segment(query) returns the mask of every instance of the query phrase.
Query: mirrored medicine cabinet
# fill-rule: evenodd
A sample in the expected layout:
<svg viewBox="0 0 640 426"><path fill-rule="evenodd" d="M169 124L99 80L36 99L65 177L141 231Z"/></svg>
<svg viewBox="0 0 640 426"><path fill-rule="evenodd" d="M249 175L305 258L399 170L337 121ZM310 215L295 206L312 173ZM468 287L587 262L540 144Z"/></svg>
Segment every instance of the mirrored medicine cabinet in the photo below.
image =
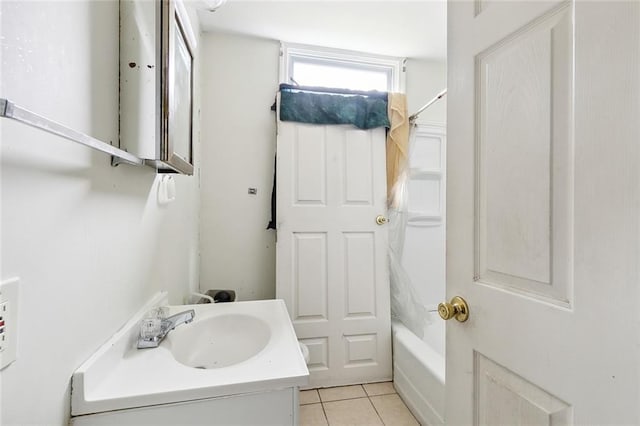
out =
<svg viewBox="0 0 640 426"><path fill-rule="evenodd" d="M192 175L194 170L193 145L193 124L194 56L196 41L185 7L180 0L120 0L120 148L144 159L145 163L154 167L160 172L178 173Z"/></svg>

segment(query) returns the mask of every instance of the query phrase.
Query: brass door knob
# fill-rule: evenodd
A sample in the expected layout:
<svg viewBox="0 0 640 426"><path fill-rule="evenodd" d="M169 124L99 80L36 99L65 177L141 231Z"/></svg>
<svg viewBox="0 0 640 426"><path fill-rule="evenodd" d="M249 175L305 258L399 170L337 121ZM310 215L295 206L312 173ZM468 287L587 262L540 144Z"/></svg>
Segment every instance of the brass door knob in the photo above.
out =
<svg viewBox="0 0 640 426"><path fill-rule="evenodd" d="M378 215L376 218L376 222L378 225L382 225L388 222L387 218L382 215Z"/></svg>
<svg viewBox="0 0 640 426"><path fill-rule="evenodd" d="M447 320L454 318L460 322L464 322L468 319L469 315L469 310L468 305L462 297L456 296L451 299L451 302L443 302L438 305L438 312L442 319Z"/></svg>

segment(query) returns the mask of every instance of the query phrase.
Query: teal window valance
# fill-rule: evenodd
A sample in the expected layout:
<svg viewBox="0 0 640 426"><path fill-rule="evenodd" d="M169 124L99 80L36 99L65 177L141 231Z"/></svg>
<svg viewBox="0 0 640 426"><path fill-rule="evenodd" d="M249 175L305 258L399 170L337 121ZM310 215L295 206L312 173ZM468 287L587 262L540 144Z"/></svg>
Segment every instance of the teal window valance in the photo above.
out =
<svg viewBox="0 0 640 426"><path fill-rule="evenodd" d="M334 89L318 88L280 84L280 121L291 121L314 124L351 124L361 129L370 129L378 127L390 127L387 109L388 101L388 93L375 91L367 92Z"/></svg>

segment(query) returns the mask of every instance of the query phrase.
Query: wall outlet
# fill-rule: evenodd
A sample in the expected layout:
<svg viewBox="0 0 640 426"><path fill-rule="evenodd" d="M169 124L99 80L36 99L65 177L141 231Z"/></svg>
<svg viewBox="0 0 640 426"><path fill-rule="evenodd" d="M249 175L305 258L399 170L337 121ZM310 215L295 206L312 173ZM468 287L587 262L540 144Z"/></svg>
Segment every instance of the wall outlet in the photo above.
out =
<svg viewBox="0 0 640 426"><path fill-rule="evenodd" d="M6 318L8 313L9 301L0 303L0 353L4 351L6 347Z"/></svg>
<svg viewBox="0 0 640 426"><path fill-rule="evenodd" d="M11 363L16 360L17 336L17 319L18 297L18 290L19 278L15 277L4 281L0 285L0 369L3 369Z"/></svg>

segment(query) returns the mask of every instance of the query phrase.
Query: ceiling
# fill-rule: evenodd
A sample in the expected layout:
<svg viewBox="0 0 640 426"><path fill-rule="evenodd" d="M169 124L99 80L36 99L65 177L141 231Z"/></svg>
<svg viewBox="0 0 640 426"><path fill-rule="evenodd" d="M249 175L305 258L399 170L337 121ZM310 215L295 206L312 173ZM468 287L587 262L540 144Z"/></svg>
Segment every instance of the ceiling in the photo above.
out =
<svg viewBox="0 0 640 426"><path fill-rule="evenodd" d="M296 43L343 49L392 56L438 60L446 59L446 0L415 0L411 1L393 0L351 0L347 1L327 0L230 0L214 12L199 9L198 13L203 31L227 32Z"/></svg>

